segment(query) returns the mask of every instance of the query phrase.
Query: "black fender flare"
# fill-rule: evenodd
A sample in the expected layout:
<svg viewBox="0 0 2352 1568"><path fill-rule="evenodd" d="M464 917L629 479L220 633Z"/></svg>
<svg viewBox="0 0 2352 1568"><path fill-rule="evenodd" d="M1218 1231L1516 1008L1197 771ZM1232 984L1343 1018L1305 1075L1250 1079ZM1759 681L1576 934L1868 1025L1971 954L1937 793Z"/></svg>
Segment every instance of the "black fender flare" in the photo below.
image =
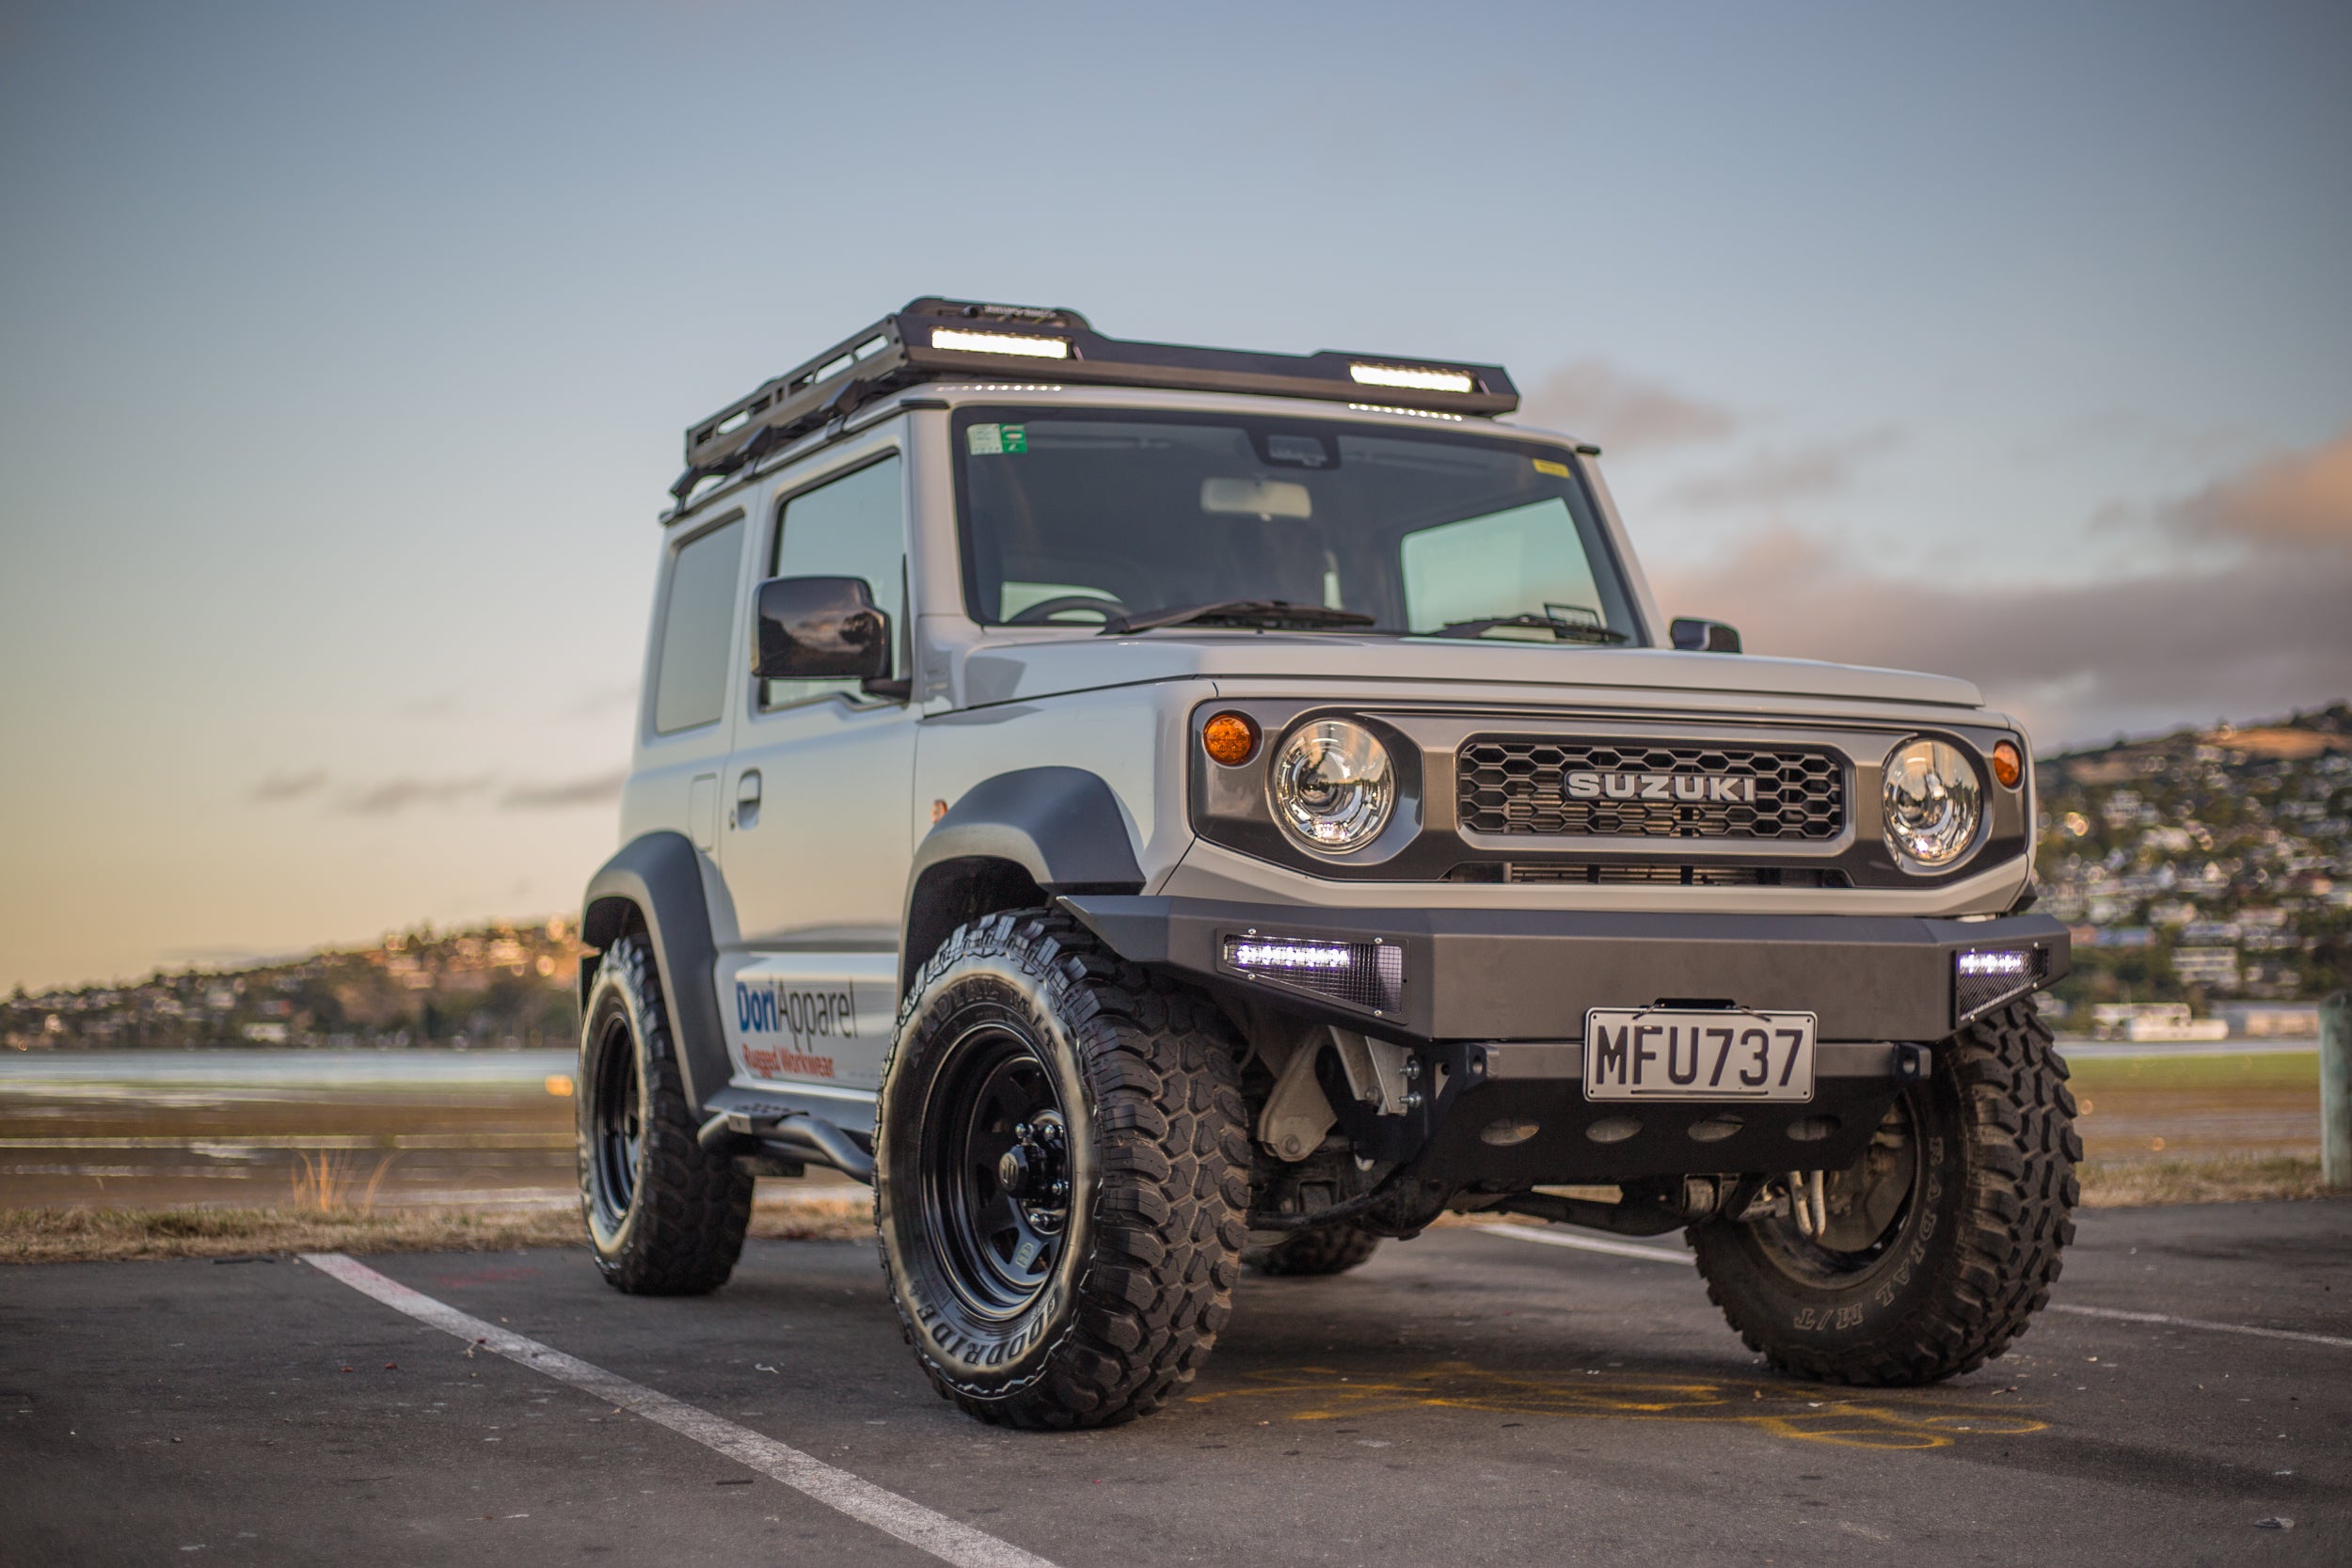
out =
<svg viewBox="0 0 2352 1568"><path fill-rule="evenodd" d="M1015 770L992 777L972 787L942 816L917 847L909 878L901 931L901 990L911 990L915 974L953 928L980 914L1043 903L1052 896L1086 893L1140 893L1144 881L1125 816L1109 784L1092 772L1064 765Z"/></svg>
<svg viewBox="0 0 2352 1568"><path fill-rule="evenodd" d="M582 943L599 953L640 925L647 933L668 1010L691 1111L699 1115L702 1105L730 1081L731 1068L715 984L717 953L705 897L699 852L684 834L667 830L646 833L628 843L593 876L583 897ZM584 1007L595 959L583 961L580 992Z"/></svg>

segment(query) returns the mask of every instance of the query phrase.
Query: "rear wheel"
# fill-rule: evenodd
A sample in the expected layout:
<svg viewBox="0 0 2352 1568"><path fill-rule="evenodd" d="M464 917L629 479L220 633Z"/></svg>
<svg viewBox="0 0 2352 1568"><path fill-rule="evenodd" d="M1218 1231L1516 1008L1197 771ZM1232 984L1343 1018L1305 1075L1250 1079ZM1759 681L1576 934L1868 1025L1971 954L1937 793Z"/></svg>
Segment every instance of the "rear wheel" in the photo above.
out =
<svg viewBox="0 0 2352 1568"><path fill-rule="evenodd" d="M1689 1232L1709 1292L1748 1345L1785 1370L1848 1385L1920 1385L1971 1370L2002 1353L2045 1303L2072 1234L2080 1147L2063 1063L2029 999L1989 1015L1935 1048L1934 1071L1892 1106L1861 1160L1821 1182L1827 1224L1811 1228L1788 1211L1742 1223L1717 1220Z"/></svg>
<svg viewBox="0 0 2352 1568"><path fill-rule="evenodd" d="M694 1294L723 1285L738 1259L748 1225L754 1179L736 1170L729 1157L705 1150L697 1141L649 942L641 934L623 938L607 950L591 989L584 1015L576 1109L581 1206L596 1264L608 1282L629 1294Z"/></svg>
<svg viewBox="0 0 2352 1568"><path fill-rule="evenodd" d="M1233 1051L1220 1016L1200 994L1115 958L1068 917L1034 912L993 917L958 928L918 975L902 1008L878 1112L876 1211L886 1278L906 1336L939 1392L980 1418L1019 1427L1075 1428L1114 1424L1152 1411L1196 1371L1227 1317L1244 1240L1249 1151Z"/></svg>
<svg viewBox="0 0 2352 1568"><path fill-rule="evenodd" d="M1245 1262L1263 1275L1278 1276L1313 1276L1338 1275L1360 1265L1374 1256L1380 1239L1353 1226L1338 1225L1305 1231L1262 1247L1253 1247L1245 1253Z"/></svg>

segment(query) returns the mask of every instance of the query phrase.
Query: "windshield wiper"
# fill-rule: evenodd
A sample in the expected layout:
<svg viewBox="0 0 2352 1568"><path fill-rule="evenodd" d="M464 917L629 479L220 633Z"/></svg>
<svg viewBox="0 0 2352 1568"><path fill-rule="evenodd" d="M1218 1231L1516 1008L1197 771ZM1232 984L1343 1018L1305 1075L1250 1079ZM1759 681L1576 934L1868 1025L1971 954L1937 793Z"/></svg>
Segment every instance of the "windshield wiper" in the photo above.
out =
<svg viewBox="0 0 2352 1568"><path fill-rule="evenodd" d="M1302 628L1375 626L1375 616L1361 612L1282 600L1238 599L1184 607L1173 607L1108 617L1098 635L1116 635L1155 628L1189 625L1230 625L1274 628Z"/></svg>
<svg viewBox="0 0 2352 1568"><path fill-rule="evenodd" d="M1502 616L1474 619L1447 624L1429 635L1443 638L1480 638L1491 630L1502 628L1549 630L1556 640L1599 644L1626 643L1631 640L1628 633L1591 623L1568 620L1547 614L1524 612Z"/></svg>

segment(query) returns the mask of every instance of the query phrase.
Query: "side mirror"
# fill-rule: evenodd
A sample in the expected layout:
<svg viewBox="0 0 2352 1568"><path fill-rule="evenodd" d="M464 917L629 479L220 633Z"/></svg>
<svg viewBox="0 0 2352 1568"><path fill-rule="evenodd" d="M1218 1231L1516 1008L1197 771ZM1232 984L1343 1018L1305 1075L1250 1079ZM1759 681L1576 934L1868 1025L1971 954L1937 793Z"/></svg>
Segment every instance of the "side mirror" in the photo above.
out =
<svg viewBox="0 0 2352 1568"><path fill-rule="evenodd" d="M768 579L757 589L753 675L768 679L882 681L891 674L890 618L874 605L871 588L865 579L846 577L803 577Z"/></svg>
<svg viewBox="0 0 2352 1568"><path fill-rule="evenodd" d="M1676 618L1671 622L1670 636L1673 646L1678 650L1735 654L1742 652L1740 634L1731 626L1716 621L1692 618Z"/></svg>

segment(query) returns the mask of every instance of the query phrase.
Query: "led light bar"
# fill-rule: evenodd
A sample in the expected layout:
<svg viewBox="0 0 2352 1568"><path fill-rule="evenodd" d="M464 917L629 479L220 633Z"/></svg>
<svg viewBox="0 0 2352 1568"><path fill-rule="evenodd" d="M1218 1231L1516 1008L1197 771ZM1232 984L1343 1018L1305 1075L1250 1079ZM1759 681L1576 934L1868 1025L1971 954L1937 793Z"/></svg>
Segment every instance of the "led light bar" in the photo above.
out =
<svg viewBox="0 0 2352 1568"><path fill-rule="evenodd" d="M930 346L935 349L1018 356L1041 358L1065 359L1070 356L1070 345L1064 339L951 328L935 328L930 335Z"/></svg>
<svg viewBox="0 0 2352 1568"><path fill-rule="evenodd" d="M1473 377L1463 372L1356 362L1349 365L1350 377L1358 384L1441 392L1469 393L1477 390Z"/></svg>
<svg viewBox="0 0 2352 1568"><path fill-rule="evenodd" d="M1401 1008L1404 979L1404 950L1397 942L1382 941L1352 942L1260 935L1255 931L1224 937L1221 946L1224 968L1246 978L1289 988L1384 1017Z"/></svg>
<svg viewBox="0 0 2352 1568"><path fill-rule="evenodd" d="M1227 960L1239 968L1328 970L1344 969L1353 963L1352 945L1344 942L1322 942L1300 941L1256 941L1237 940L1228 944Z"/></svg>
<svg viewBox="0 0 2352 1568"><path fill-rule="evenodd" d="M2047 950L2037 948L1966 949L1953 954L1953 1021L1956 1027L1963 1024L2041 988L2048 973L2049 959Z"/></svg>
<svg viewBox="0 0 2352 1568"><path fill-rule="evenodd" d="M1346 405L1352 411L1400 415L1455 422L1462 422L1465 417L1460 414L1391 405L1351 403Z"/></svg>

